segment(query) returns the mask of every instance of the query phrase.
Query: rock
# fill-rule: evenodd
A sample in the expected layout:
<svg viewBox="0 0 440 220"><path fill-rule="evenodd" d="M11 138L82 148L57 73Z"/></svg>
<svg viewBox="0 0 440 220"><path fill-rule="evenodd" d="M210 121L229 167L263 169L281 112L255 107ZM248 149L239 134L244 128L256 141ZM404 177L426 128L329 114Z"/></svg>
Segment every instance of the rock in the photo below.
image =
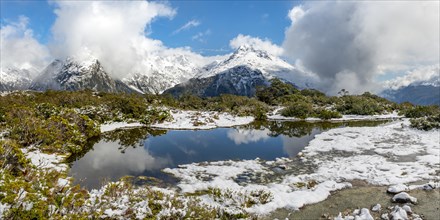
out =
<svg viewBox="0 0 440 220"><path fill-rule="evenodd" d="M423 220L420 215L416 214L412 214L413 220Z"/></svg>
<svg viewBox="0 0 440 220"><path fill-rule="evenodd" d="M343 216L342 218L342 214L340 211L338 216L333 219L336 220L344 220Z"/></svg>
<svg viewBox="0 0 440 220"><path fill-rule="evenodd" d="M414 204L418 203L417 202L417 198L411 196L407 193L406 192L402 192L397 194L392 198L393 203L394 202L405 203L410 202Z"/></svg>
<svg viewBox="0 0 440 220"><path fill-rule="evenodd" d="M381 219L384 220L389 220L388 213L385 213L381 215Z"/></svg>
<svg viewBox="0 0 440 220"><path fill-rule="evenodd" d="M355 220L374 220L374 219L371 215L368 209L366 208L362 208L360 214L360 215L355 216Z"/></svg>
<svg viewBox="0 0 440 220"><path fill-rule="evenodd" d="M352 214L355 215L359 215L360 213L360 209L355 209Z"/></svg>
<svg viewBox="0 0 440 220"><path fill-rule="evenodd" d="M274 171L276 173L284 173L285 171L285 170L278 167L276 167L271 170Z"/></svg>
<svg viewBox="0 0 440 220"><path fill-rule="evenodd" d="M375 204L377 205L373 206L371 210L375 212L377 212L381 210L381 205L379 204Z"/></svg>
<svg viewBox="0 0 440 220"><path fill-rule="evenodd" d="M404 209L408 214L412 214L413 213L411 207L407 205L405 205L401 208Z"/></svg>
<svg viewBox="0 0 440 220"><path fill-rule="evenodd" d="M394 210L391 213L391 217L392 215L391 219L394 220L408 220L407 212L402 208L398 206L395 206Z"/></svg>
<svg viewBox="0 0 440 220"><path fill-rule="evenodd" d="M409 189L409 187L403 184L399 184L390 186L389 187L387 190L388 193L391 193L396 194L401 192L408 191Z"/></svg>
<svg viewBox="0 0 440 220"><path fill-rule="evenodd" d="M436 185L431 183L427 183L422 186L423 188L423 190L432 190L436 188Z"/></svg>
<svg viewBox="0 0 440 220"><path fill-rule="evenodd" d="M278 164L278 168L283 169L281 170L286 170L287 168L287 166L283 164L279 165Z"/></svg>

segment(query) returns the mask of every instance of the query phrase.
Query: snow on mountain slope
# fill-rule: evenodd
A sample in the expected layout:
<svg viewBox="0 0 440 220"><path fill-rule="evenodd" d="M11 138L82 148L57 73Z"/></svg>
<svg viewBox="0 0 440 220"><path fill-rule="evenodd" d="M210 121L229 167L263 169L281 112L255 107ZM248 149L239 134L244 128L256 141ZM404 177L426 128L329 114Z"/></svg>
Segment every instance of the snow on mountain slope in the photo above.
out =
<svg viewBox="0 0 440 220"><path fill-rule="evenodd" d="M47 67L41 73L32 83L30 89L43 91L48 89L59 90L68 90L72 91L76 90L91 89L96 91L113 92L133 92L126 85L111 78L104 69L100 63L96 58L90 57L86 59L81 59L70 57L63 61L59 60L55 60Z"/></svg>
<svg viewBox="0 0 440 220"><path fill-rule="evenodd" d="M99 91L116 92L160 93L178 84L182 84L193 78L203 79L221 75L209 81L217 85L217 89L206 91L210 94L215 91L231 92L251 96L255 89L251 86L266 84L269 79L276 77L289 81L301 88L307 88L313 85L314 78L297 69L280 58L258 49L245 45L238 48L234 53L224 56L206 57L190 52L170 50L166 52L149 54L139 63L133 66L121 80L111 77L100 62L88 50L80 55L62 60L55 60L42 71L32 82L29 89L40 90L52 89L57 90L72 90L91 89ZM20 88L25 89L30 83L24 76L21 80L17 79L8 81L22 82ZM9 74L2 71L2 78L17 78L20 74ZM122 75L125 73L118 73L111 76Z"/></svg>
<svg viewBox="0 0 440 220"><path fill-rule="evenodd" d="M286 80L302 88L306 88L312 86L315 79L313 75L304 73L280 58L262 50L258 50L251 46L247 45L242 45L232 54L226 59L222 61L212 63L204 67L200 73L195 77L200 78L207 78L224 72L237 66L246 66L254 70L259 70L267 80L276 77Z"/></svg>
<svg viewBox="0 0 440 220"><path fill-rule="evenodd" d="M0 72L0 91L4 91L21 90L27 89L31 83L31 76L37 72L37 70L33 68L25 69L21 69L10 67L6 67L8 68L2 68Z"/></svg>
<svg viewBox="0 0 440 220"><path fill-rule="evenodd" d="M144 93L161 93L165 90L174 86L175 85L186 81L193 77L200 72L201 65L196 62L189 56L181 54L169 54L167 55L151 55L146 59L143 60L141 65L145 68L137 71L122 79L122 81L132 88L136 88Z"/></svg>
<svg viewBox="0 0 440 220"><path fill-rule="evenodd" d="M193 78L186 82L177 85L165 91L164 94L171 94L174 96L179 96L183 94L191 94L203 97L211 97L223 94L230 94L246 96L251 96L255 95L256 89L259 86L267 86L268 84L267 80L259 70L252 69L245 65L233 67L213 76L201 78Z"/></svg>

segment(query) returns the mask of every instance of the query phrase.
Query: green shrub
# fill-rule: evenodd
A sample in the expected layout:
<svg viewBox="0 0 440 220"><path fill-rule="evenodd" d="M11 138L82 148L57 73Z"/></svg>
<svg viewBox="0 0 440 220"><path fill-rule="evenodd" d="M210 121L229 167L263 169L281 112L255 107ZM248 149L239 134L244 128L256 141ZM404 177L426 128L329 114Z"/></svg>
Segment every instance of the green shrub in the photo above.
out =
<svg viewBox="0 0 440 220"><path fill-rule="evenodd" d="M302 119L304 119L311 116L313 113L313 108L311 104L306 102L304 102L298 101L300 102L296 102L292 103L281 111L281 115L287 117L296 117Z"/></svg>
<svg viewBox="0 0 440 220"><path fill-rule="evenodd" d="M417 106L408 108L403 111L406 118L417 118L431 116L436 114L440 112L440 108L437 106Z"/></svg>
<svg viewBox="0 0 440 220"><path fill-rule="evenodd" d="M153 108L144 112L144 113L139 121L140 122L143 124L148 125L155 123L160 123L165 121L169 121L173 120L173 118L169 111L160 109Z"/></svg>
<svg viewBox="0 0 440 220"><path fill-rule="evenodd" d="M342 116L339 112L323 109L322 110L318 110L316 114L320 119L327 120L334 118L341 118Z"/></svg>
<svg viewBox="0 0 440 220"><path fill-rule="evenodd" d="M414 118L410 119L411 125L411 127L416 128L422 130L426 130L426 131L434 129L439 129L440 127L440 113L436 113L436 114L423 117L419 118Z"/></svg>
<svg viewBox="0 0 440 220"><path fill-rule="evenodd" d="M29 162L24 155L20 149L20 147L15 141L11 140L0 140L0 170L4 171L6 170L12 173L12 174L16 176L24 172L26 167L28 166Z"/></svg>
<svg viewBox="0 0 440 220"><path fill-rule="evenodd" d="M314 97L325 97L327 96L323 93L315 89L304 89L300 91L301 95L305 96Z"/></svg>
<svg viewBox="0 0 440 220"><path fill-rule="evenodd" d="M280 103L279 99L287 95L298 93L298 91L293 85L286 83L282 82L280 79L276 78L270 80L270 86L257 88L256 97L261 101L270 105L275 105Z"/></svg>
<svg viewBox="0 0 440 220"><path fill-rule="evenodd" d="M34 111L33 109L26 107L18 107L8 112L6 120L10 130L9 134L9 138L16 140L23 146L37 145L44 150L55 152L68 153L77 153L83 149L87 142L87 140L100 134L99 126L93 121L86 116L69 109L65 109L57 115L53 115L48 118L47 119L45 114L40 114L39 110Z"/></svg>
<svg viewBox="0 0 440 220"><path fill-rule="evenodd" d="M387 110L386 104L384 103L379 102L374 99L364 96L345 95L347 96L340 97L340 102L337 103L336 108L337 111L343 114L368 115L381 114Z"/></svg>

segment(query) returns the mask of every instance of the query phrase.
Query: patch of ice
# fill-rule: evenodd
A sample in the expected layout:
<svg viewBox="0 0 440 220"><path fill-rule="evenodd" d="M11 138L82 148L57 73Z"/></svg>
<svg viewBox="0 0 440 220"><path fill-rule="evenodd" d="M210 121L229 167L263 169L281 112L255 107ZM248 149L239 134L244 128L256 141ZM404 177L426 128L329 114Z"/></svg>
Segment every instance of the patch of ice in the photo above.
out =
<svg viewBox="0 0 440 220"><path fill-rule="evenodd" d="M234 116L228 113L222 113L210 111L192 111L172 110L171 113L173 117L173 121L167 121L160 123L154 124L150 126L155 128L170 129L191 129L195 130L202 129L211 129L219 127L230 127L240 125L248 124L252 122L255 118L250 116L244 117Z"/></svg>
<svg viewBox="0 0 440 220"><path fill-rule="evenodd" d="M115 130L118 129L125 128L140 127L144 126L143 124L139 123L135 122L137 123L118 122L111 122L113 123L103 124L102 124L100 128L101 132L102 133Z"/></svg>

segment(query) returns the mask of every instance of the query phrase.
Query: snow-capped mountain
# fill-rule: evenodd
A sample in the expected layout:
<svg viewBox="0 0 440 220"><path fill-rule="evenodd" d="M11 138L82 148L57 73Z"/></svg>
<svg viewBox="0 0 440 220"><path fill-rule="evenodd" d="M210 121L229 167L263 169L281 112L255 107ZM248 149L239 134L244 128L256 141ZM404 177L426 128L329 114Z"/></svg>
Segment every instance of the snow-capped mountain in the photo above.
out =
<svg viewBox="0 0 440 220"><path fill-rule="evenodd" d="M173 55L168 55L164 56L156 55L152 55L142 61L143 70L130 74L129 76L122 79L123 82L132 88L144 93L161 93L165 90L190 79L200 72L200 65L197 64L187 56L180 54L175 54Z"/></svg>
<svg viewBox="0 0 440 220"><path fill-rule="evenodd" d="M287 62L276 56L270 54L265 51L259 50L247 45L243 45L224 60L214 62L203 67L195 77L187 82L180 84L164 92L176 95L188 93L204 96L216 96L224 93L251 96L255 94L257 86L268 85L270 79L276 77L292 83L301 88L307 88L312 84L313 78L298 70Z"/></svg>
<svg viewBox="0 0 440 220"><path fill-rule="evenodd" d="M278 57L271 54L266 51L255 49L254 47L247 45L242 45L226 59L222 61L212 63L204 67L200 73L195 77L204 78L213 76L238 66L246 66L251 69L260 71L267 80L275 77L283 79L292 83L301 88L306 88L312 86L314 80L313 76L300 71L290 64Z"/></svg>
<svg viewBox="0 0 440 220"><path fill-rule="evenodd" d="M209 77L197 78L193 78L186 82L179 84L172 88L165 91L164 93L176 96L183 94L191 94L203 97L208 97L217 96L221 94L230 94L248 96L253 96L255 93L258 86L267 86L268 84L267 79L260 70L251 69L251 68L245 65L240 65L224 71L218 74Z"/></svg>
<svg viewBox="0 0 440 220"><path fill-rule="evenodd" d="M416 81L409 83L402 83L398 81L388 82L387 88L379 94L381 96L397 103L408 102L419 105L440 105L440 77L438 74L438 69L426 80L422 80Z"/></svg>
<svg viewBox="0 0 440 220"><path fill-rule="evenodd" d="M220 57L204 57L190 53L174 52L150 54L134 66L125 77L120 80L110 76L101 63L89 52L62 60L55 60L49 65L30 83L30 79L24 73L18 74L9 74L2 70L2 85L6 85L4 79L14 77L15 89L30 89L43 91L48 89L59 90L75 90L90 89L98 91L115 92L160 93L176 85L176 89L171 89L170 93L176 94L180 91L192 91L203 96L214 96L223 93L252 96L255 92L257 86L268 85L268 81L275 76L290 82L301 88L310 87L313 77L302 72L280 58L258 49L245 45L238 48L234 53ZM3 86L5 88L9 90L12 86ZM213 60L221 58L213 62Z"/></svg>
<svg viewBox="0 0 440 220"><path fill-rule="evenodd" d="M31 76L37 72L37 70L32 68L28 69L22 69L10 67L8 67L0 70L0 91L1 91L24 90L28 88L31 83Z"/></svg>
<svg viewBox="0 0 440 220"><path fill-rule="evenodd" d="M269 54L266 51L258 50L251 46L247 45L242 45L233 53L226 59L222 61L210 64L204 68L204 71L197 75L198 78L203 78L213 76L219 73L223 72L236 66L247 66L253 69L257 69L261 71L266 78L273 77L276 73L283 72L292 72L295 68L286 62L279 58Z"/></svg>
<svg viewBox="0 0 440 220"><path fill-rule="evenodd" d="M133 92L130 88L120 81L112 79L106 72L98 60L94 58L91 58L79 60L71 57L63 61L57 59L47 66L37 78L33 80L30 89L43 91L48 89L57 90L68 90L72 91L76 90L91 89L96 91L113 92Z"/></svg>

